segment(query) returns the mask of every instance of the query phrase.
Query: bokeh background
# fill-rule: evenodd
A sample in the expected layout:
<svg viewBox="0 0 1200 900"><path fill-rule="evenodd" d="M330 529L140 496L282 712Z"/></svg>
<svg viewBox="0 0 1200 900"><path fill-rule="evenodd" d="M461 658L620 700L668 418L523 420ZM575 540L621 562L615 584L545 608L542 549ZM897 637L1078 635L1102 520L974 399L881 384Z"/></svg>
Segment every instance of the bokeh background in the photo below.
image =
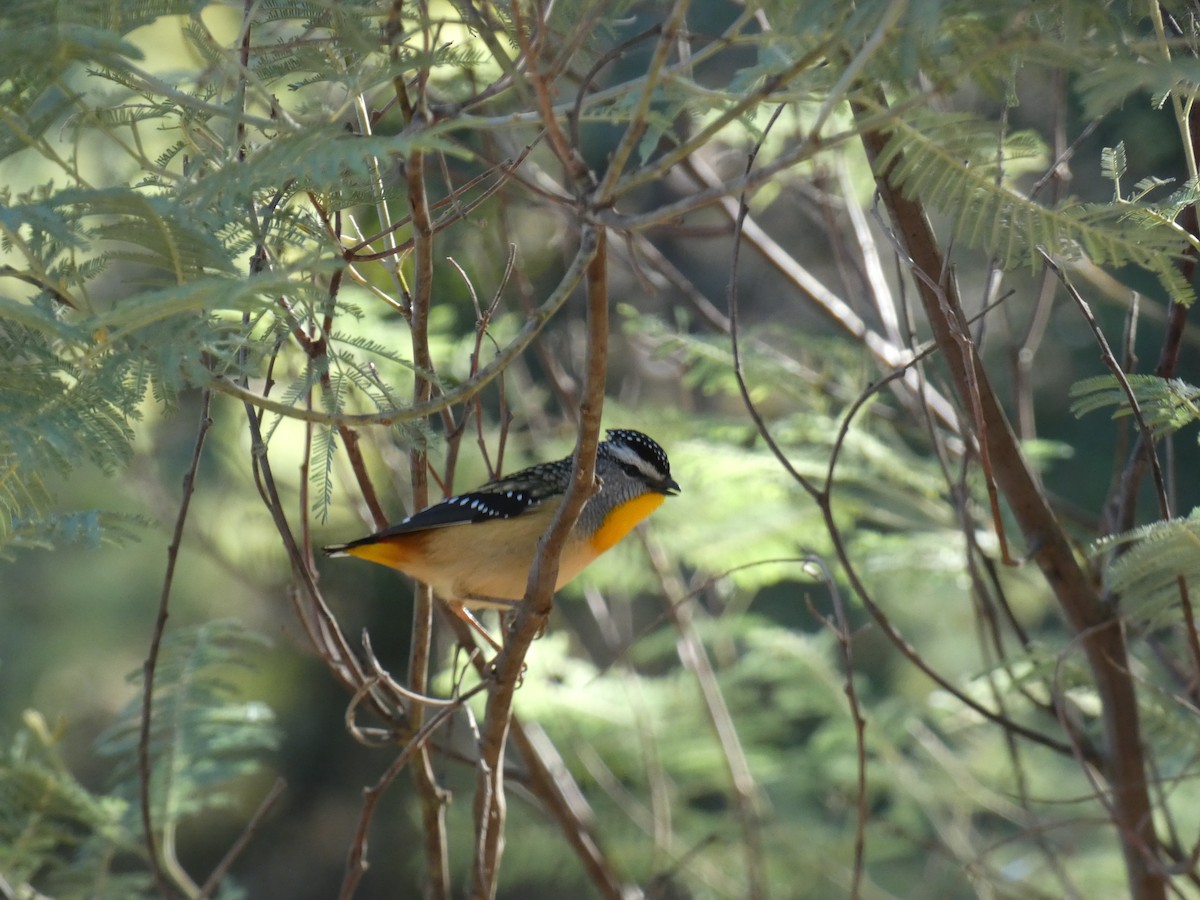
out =
<svg viewBox="0 0 1200 900"><path fill-rule="evenodd" d="M547 634L534 645L516 709L552 743L589 802L596 835L624 877L656 897L750 897L758 864L776 897L840 897L850 888L858 810L868 812L866 897L1057 896L1066 884L1088 896L1117 896L1122 858L1076 760L1037 746L1013 746L920 673L882 634L846 584L818 507L773 456L748 415L735 378L727 323L735 285L747 390L794 468L819 483L851 405L888 370L765 254L744 243L735 268L731 219L711 205L611 243L611 331L605 426L640 428L666 447L683 493L559 595ZM182 817L175 838L180 865L201 880L223 857L278 778L286 785L219 888L221 896L316 898L337 896L367 787L387 769L400 748L357 742L343 724L349 698L316 655L296 617L288 558L255 483L245 409L217 394L172 584L167 636L229 619L267 641L237 647L236 662L218 669L226 699L270 715L276 739L216 786L229 800ZM185 382L164 399L151 389L129 417L129 454L119 465L54 468L39 529L17 518L0 560L0 733L16 760L45 755L92 795L126 798L128 834L138 834L126 760L96 751L136 703L201 410L199 389ZM996 588L1031 641L1002 665L991 654L953 495L962 440L885 389L858 413L841 446L833 504L844 544L877 603L927 664L970 695L989 698L998 669L1013 684L1043 672L1072 640L1036 571L995 567ZM1041 269L998 270L989 251L954 240L950 213L936 223L952 248L954 271L975 311L1001 300L976 329L979 344L1059 511L1082 551L1092 539L1129 439L1128 423L1070 413L1069 385L1104 371L1092 332ZM506 344L559 281L578 240L565 204L549 199L563 176L544 143L531 152L518 180L437 236L430 328L431 354L445 385L470 378L479 302L500 296L482 351ZM1171 111L1142 92L1100 117L1084 108L1069 68L1031 60L994 92L967 79L931 93L931 101L1037 139L1042 149L1003 173L1013 190L1026 190L1052 166L1056 133L1072 144L1059 189L1079 202L1109 202L1114 184L1101 176L1101 150L1124 142L1130 185L1149 175L1182 180L1187 170ZM751 217L780 247L876 330L884 329L865 254L877 250L907 345L927 339L860 151L851 140L781 172L752 197ZM586 344L583 297L576 292L535 342L459 419L467 428L452 475L459 490L487 479L501 451L504 471L571 453ZM335 437L266 415L270 460L289 517L313 548L373 531L352 471ZM216 4L149 17L123 38L142 55L136 67L189 96L230 97L230 63L203 56L204 39L233 53L243 21L241 7ZM389 672L406 672L413 606L411 583L379 566L316 558L321 592L355 647L363 631ZM519 763L512 778L502 897L587 897L596 890L553 822L522 789ZM337 339L402 398L411 388L409 323L377 295L395 285L386 265L362 266L365 284L345 283L339 298ZM384 796L370 832L369 863L356 897L418 897L424 879L419 816L411 784L403 774ZM770 66L770 54L849 27L826 3L799 4L805 27L785 10L768 9L779 43L750 23L694 76L724 102ZM758 142L767 161L801 142L820 104L817 75L784 95L785 115L762 137L775 105L764 103L717 133L696 156L725 179L737 177ZM1144 372L1157 356L1169 301L1152 277L1131 266L1074 273L1111 342L1121 347L1133 290L1141 293L1134 350ZM430 179L439 195L522 148L538 132L535 113L506 129L524 98L504 95L451 138ZM409 449L424 444L439 476L446 462L446 423L436 418L419 429L362 428L365 465L393 520L411 510ZM63 111L47 134L91 185L130 185L148 177L115 138L130 134L116 117L82 128L77 109ZM367 67L323 81L268 69L264 50L250 108L262 118L267 94L302 121L356 122L351 86ZM459 879L471 860L471 723L460 714L438 739L433 767L452 797L447 813L452 873ZM431 95L447 104L499 76L488 49L449 5L428 6L446 43L482 56L433 68ZM560 78L565 98L603 53L663 19L667 5L644 3L610 15ZM720 111L666 91L635 164L648 165ZM341 25L336 18L263 4L254 45L325 44ZM158 278L151 266L117 256L87 286L94 310L111 312ZM0 159L7 209L35 185L64 185L64 166L28 148ZM620 198L621 215L647 214L699 191L696 171L682 165ZM1167 455L1174 508L1186 515L1198 498L1194 425ZM63 67L56 83L107 109L130 97L86 60ZM836 609L845 612L856 700L866 721L867 789L861 790ZM592 76L596 93L641 77L656 43L632 43ZM921 3L876 66L897 67L923 21L948 34L958 12ZM586 162L601 172L625 130L614 113L581 126ZM963 479L980 554L994 561L998 549L977 467ZM700 3L687 17L697 47L741 21L742 6ZM459 691L465 663L444 626L435 636L435 692ZM377 135L400 135L405 121L378 84L363 88ZM142 878L80 897L146 890L144 861L123 847L111 867ZM283 395L307 376L303 353L282 350L273 374ZM372 204L347 204L343 232L372 234L381 224ZM153 159L178 138L178 120L168 132L145 128L139 153ZM54 306L38 290L7 278L6 301ZM1188 328L1178 377L1196 383L1196 330ZM1018 378L1016 360L1039 308L1045 328ZM189 177L190 149L164 164L166 189ZM402 170L384 172L386 196L403 209ZM372 403L346 380L345 410L369 411ZM1188 775L1171 786L1177 811L1194 789ZM4 245L5 263L22 269L20 245ZM384 13L374 15L353 37L375 36ZM713 682L687 662L701 647ZM240 314L212 307L204 313L236 326ZM293 191L283 206L306 210L306 191ZM1139 522L1156 518L1148 488ZM5 225L28 238L36 222ZM1 411L28 423L28 406ZM935 357L927 377L944 390ZM250 252L230 257L245 273Z"/></svg>

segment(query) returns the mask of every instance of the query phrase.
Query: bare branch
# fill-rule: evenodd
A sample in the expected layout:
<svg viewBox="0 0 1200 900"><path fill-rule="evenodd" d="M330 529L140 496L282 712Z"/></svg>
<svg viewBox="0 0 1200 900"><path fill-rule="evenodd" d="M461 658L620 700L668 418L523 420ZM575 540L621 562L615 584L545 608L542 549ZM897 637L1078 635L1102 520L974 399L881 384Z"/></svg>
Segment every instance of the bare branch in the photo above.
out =
<svg viewBox="0 0 1200 900"><path fill-rule="evenodd" d="M504 808L503 761L510 720L513 694L524 668L524 657L533 638L543 630L551 610L560 554L571 528L594 489L594 473L605 385L608 334L607 255L604 251L604 231L586 225L582 230L579 255L588 257L588 319L589 327L587 373L570 485L552 524L539 543L538 556L531 571L526 596L507 635L505 646L495 664L494 686L489 694L482 735L475 810L477 844L472 872L472 894L484 899L494 896L503 844Z"/></svg>
<svg viewBox="0 0 1200 900"><path fill-rule="evenodd" d="M917 288L936 341L950 369L961 403L978 407L979 439L987 443L994 475L1025 538L1029 551L1056 597L1066 620L1080 638L1099 693L1108 745L1107 773L1112 785L1114 817L1124 854L1130 894L1140 900L1158 900L1166 895L1162 872L1152 863L1158 846L1147 785L1137 700L1120 620L1103 605L1079 563L1014 435L977 354L964 355L958 349L962 341L970 338L960 330L964 316L953 278L920 202L904 195L892 182L892 168L878 165L888 139L882 131L863 128L863 143L875 168L877 186L914 268Z"/></svg>
<svg viewBox="0 0 1200 900"><path fill-rule="evenodd" d="M160 895L166 900L174 896L161 864L157 839L152 818L152 768L150 756L151 732L154 699L153 694L157 664L169 614L169 606L176 565L206 437L213 423L210 415L211 394L205 389L201 392L199 423L191 461L183 479L182 496L167 554L167 564L156 618L147 657L143 665L142 704L137 754L140 814L149 863Z"/></svg>

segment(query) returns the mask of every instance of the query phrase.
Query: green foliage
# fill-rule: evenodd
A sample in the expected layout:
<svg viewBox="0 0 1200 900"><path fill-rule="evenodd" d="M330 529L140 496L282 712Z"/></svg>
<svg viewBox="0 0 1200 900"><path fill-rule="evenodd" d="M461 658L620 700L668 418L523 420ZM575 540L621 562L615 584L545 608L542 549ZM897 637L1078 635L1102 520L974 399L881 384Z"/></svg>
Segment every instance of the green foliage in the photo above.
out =
<svg viewBox="0 0 1200 900"><path fill-rule="evenodd" d="M1163 437L1174 433L1200 419L1200 389L1180 379L1167 379L1151 375L1131 374L1125 376L1143 418L1154 437ZM1131 416L1133 412L1126 392L1114 375L1104 375L1081 380L1072 386L1070 393L1072 400L1071 411L1079 417L1093 411L1114 407L1112 415L1114 419Z"/></svg>
<svg viewBox="0 0 1200 900"><path fill-rule="evenodd" d="M75 546L93 550L103 545L119 546L140 536L148 523L144 516L114 513L97 510L70 513L51 513L29 521L15 520L7 535L0 537L0 559L12 560L14 549L33 548L48 550Z"/></svg>
<svg viewBox="0 0 1200 900"><path fill-rule="evenodd" d="M1149 94L1157 106L1172 91L1182 88L1193 91L1200 82L1200 61L1185 52L1165 59L1158 50L1147 48L1151 57L1114 57L1109 64L1082 72L1077 87L1083 99L1085 116L1100 117L1114 109L1136 93Z"/></svg>
<svg viewBox="0 0 1200 900"><path fill-rule="evenodd" d="M1033 575L996 566L988 498L958 434L930 447L932 424L880 392L839 435L846 412L879 373L878 358L822 330L788 272L793 252L852 302L876 285L841 213L869 184L828 186L866 172L856 148L864 120L890 136L883 158L907 193L943 215L948 245L978 247L1005 269L1040 267L1041 254L1151 273L1174 301L1193 300L1176 265L1193 246L1174 219L1200 197L1196 177L1125 179L1144 168L1131 139L1101 151L1073 142L1074 161L1052 159L1040 82L1050 74L1120 137L1120 107L1175 99L1200 82L1184 38L1159 41L1119 3L881 1L695 5L651 73L661 3L552 3L542 24L514 5L269 0L253 4L13 0L0 13L0 556L25 548L110 547L143 521L105 511L61 511L60 485L85 470L134 477L149 506L175 490L192 431L172 415L198 388L243 388L277 404L260 419L281 492L279 513L313 544L312 521L348 508L342 452L353 440L331 417L406 410L416 374L446 393L502 353L514 335L541 329L533 352L515 354L504 376L441 420L356 432L367 473L404 492L405 449L460 429L464 473L475 437L492 452L497 423L511 424L508 463L563 443L583 373L578 307L540 307L584 221L610 223L609 264L626 328L611 346L608 420L645 426L667 445L684 493L655 514L649 538L616 547L567 593L564 616L605 610L616 637L611 668L584 659L588 637L551 634L536 651L518 703L548 729L597 811L601 843L642 883L700 895L745 896L744 842L713 696L724 701L752 774L772 883L844 893L858 812L858 746L839 641L827 626L828 592L801 560L845 556L917 654L975 699L1058 737L1060 723L1042 709L1062 686L1091 738L1096 694ZM903 894L934 869L939 897L991 891L1063 893L1058 863L1106 885L1119 853L1086 849L1078 820L1107 816L1072 758L1035 759L915 671L846 589L854 678L865 713L870 892ZM111 796L85 791L32 727L18 737L0 775L0 873L54 897L139 896L148 890L136 807L141 705L137 692L99 744L116 771ZM263 644L229 622L169 632L156 678L150 733L152 815L169 863L179 827L232 807L277 740L270 711L235 688ZM186 548L269 605L287 569L259 510L244 408L216 400L210 450ZM770 180L755 186L753 215L780 239L741 256L738 289L768 286L743 307L741 361L749 392L792 468L821 488L837 452L829 514L786 472L745 416L723 315L707 304L730 281L730 253L704 242L730 223L694 204L704 189L684 181L700 162L731 180L746 171L748 148ZM1196 515L1113 539L1107 581L1137 621L1176 622L1177 578L1195 580ZM148 558L104 553L86 601L109 618L146 616L132 583ZM1129 381L1156 436L1200 418L1196 387L1134 375ZM600 171L627 125L633 150L611 196L580 214L584 185L562 177L560 138ZM715 674L710 684L685 669L685 638L654 599L677 580ZM1194 728L1167 694L1147 694L1153 740L1194 741ZM411 358L413 295L427 290L435 372L418 371ZM1076 385L1074 411L1129 410L1117 382L1105 377ZM427 187L432 232L416 241L408 202L415 177ZM1032 179L1071 163L1079 177L1052 203ZM867 305L856 312L901 352L903 324L875 322ZM1036 636L1011 643L987 597ZM541 886L552 878L539 851L514 863ZM338 718L300 691L294 702L315 722ZM207 584L190 600L205 609L231 600ZM819 217L819 235L795 227L797 205ZM662 268L638 251L642 239L664 242ZM1163 772L1184 780L1191 762L1172 756ZM1060 839L1052 866L1029 850ZM631 601L603 609L595 585ZM548 844L540 818L528 847ZM510 246L519 265L499 283ZM494 317L474 322L494 295Z"/></svg>
<svg viewBox="0 0 1200 900"><path fill-rule="evenodd" d="M1070 259L1082 254L1096 264L1139 266L1155 275L1171 299L1189 306L1195 297L1190 286L1179 272L1178 264L1188 246L1187 237L1172 221L1185 195L1170 198L1163 204L1117 199L1107 204L1083 203L1072 200L1055 207L1045 206L1014 189L1008 179L1022 170L1011 171L1011 162L1045 161L1039 139L1030 133L1000 135L994 123L966 113L939 113L920 111L896 120L889 127L891 137L879 165L895 167L895 179L908 195L921 197L924 202L952 217L952 239L986 250L1003 268L1040 265L1039 249ZM1119 156L1111 152L1104 167L1109 178L1121 170Z"/></svg>
<svg viewBox="0 0 1200 900"><path fill-rule="evenodd" d="M90 793L73 777L58 754L57 741L40 715L28 710L23 728L13 738L0 761L0 874L22 897L36 885L41 897L78 898L105 896L142 897L150 883L145 872L113 872L113 864L119 857L135 857L140 848L137 833L128 829L128 806L122 799Z"/></svg>
<svg viewBox="0 0 1200 900"><path fill-rule="evenodd" d="M677 878L700 891L706 885L720 896L743 896L741 830L728 824L733 801L718 724L703 703L695 679L677 663L677 641L665 631L640 641L607 673L567 654L565 636L548 635L535 646L530 663L546 676L529 682L518 696L520 714L541 723L597 804L598 825L613 854L643 884L693 846L705 848ZM761 791L755 798L768 844L792 847L782 858L804 868L809 884L833 888L853 836L850 814L855 789L854 732L844 704L844 684L829 635L790 634L755 614L714 620L698 612L698 637L714 659L717 681ZM923 816L881 769L876 772L872 802L905 805L916 820ZM671 810L658 829L647 829L657 810ZM791 835L808 833L811 842L791 843Z"/></svg>
<svg viewBox="0 0 1200 900"><path fill-rule="evenodd" d="M1111 556L1105 571L1105 586L1121 598L1122 609L1137 620L1159 623L1181 621L1183 616L1183 597L1180 580L1186 584L1191 597L1195 599L1200 582L1200 507L1185 518L1157 522L1097 542L1092 549L1094 555L1107 554Z"/></svg>
<svg viewBox="0 0 1200 900"><path fill-rule="evenodd" d="M139 780L137 756L142 701L140 691L99 741L97 751L114 762L115 789L109 794L92 793L77 782L59 755L58 740L38 713L26 712L24 725L0 761L0 874L17 889L68 900L98 897L137 898L151 894L138 803ZM261 703L240 701L235 683L239 670L254 666L266 643L234 622L217 622L172 632L163 643L156 680L154 713L151 722L152 808L167 871L182 872L173 858L175 833L181 824L207 809L243 809L239 791L246 777L260 771L262 753L275 749L278 739L270 709Z"/></svg>
<svg viewBox="0 0 1200 900"><path fill-rule="evenodd" d="M261 377L265 366L294 353L298 335L313 331L331 296L313 280L332 274L342 259L321 221L291 206L291 199L310 192L331 212L396 196L404 181L379 174L410 152L460 153L430 128L408 135L363 136L347 133L338 111L302 104L271 119L250 115L239 147L229 117L237 92L222 92L208 75L165 83L135 47L117 36L166 14L191 12L190 6L166 3L78 8L79 21L106 15L86 26L25 27L45 14L39 4L6 6L5 39L21 39L0 62L7 114L0 126L0 165L36 154L42 157L48 180L29 190L0 189L0 250L11 263L0 269L0 345L5 373L0 382L0 531L0 547L41 546L68 530L49 518L56 482L86 462L112 473L129 461L132 441L148 395L171 407L183 391L206 384L215 375L230 379ZM324 35L324 44L299 41L254 55L249 64L263 88L310 65L327 72L332 47L341 53L347 83L380 85L422 56L410 54L388 61L364 6L270 4L262 10L266 22L302 15ZM366 396L392 408L400 393L371 357L406 366L393 349L359 336L328 336L342 370L354 373ZM95 185L80 171L84 165L49 129L67 115L77 135L118 147L142 178ZM185 29L190 42L216 68L238 71L220 42L195 19ZM300 402L312 388L339 413L344 392L319 390L319 371L307 365L283 389L290 402ZM106 82L116 91L99 102L69 88L85 71L92 81ZM269 271L247 279L246 260L258 245L276 261ZM327 501L332 454L312 468ZM442 50L437 64L466 64L472 57ZM151 138L138 125L149 121L168 139ZM104 513L92 520L95 528L118 519Z"/></svg>
<svg viewBox="0 0 1200 900"><path fill-rule="evenodd" d="M253 669L268 645L265 640L231 619L168 632L163 642L156 672L150 735L152 813L158 827L169 833L183 820L211 808L238 808L237 780L261 770L261 754L275 749L279 741L271 709L260 701L238 701L237 671ZM139 792L138 749L142 724L142 696L139 692L98 740L97 753L113 760L116 792L132 802ZM141 685L142 671L132 674L131 684Z"/></svg>
<svg viewBox="0 0 1200 900"><path fill-rule="evenodd" d="M1121 197L1120 180L1127 170L1127 162L1124 142L1119 142L1115 147L1103 149L1101 155L1101 173L1102 177L1114 183L1114 198Z"/></svg>
<svg viewBox="0 0 1200 900"><path fill-rule="evenodd" d="M137 364L127 360L124 366L110 356L87 360L76 354L64 359L63 342L72 336L72 329L56 327L47 307L42 307L46 317L38 330L15 321L0 322L0 351L7 363L4 383L0 390L0 469L6 473L0 480L0 546L8 542L18 522L29 523L46 515L52 492L48 487L84 460L111 472L128 458L132 430L129 423L138 416L133 393L137 393Z"/></svg>

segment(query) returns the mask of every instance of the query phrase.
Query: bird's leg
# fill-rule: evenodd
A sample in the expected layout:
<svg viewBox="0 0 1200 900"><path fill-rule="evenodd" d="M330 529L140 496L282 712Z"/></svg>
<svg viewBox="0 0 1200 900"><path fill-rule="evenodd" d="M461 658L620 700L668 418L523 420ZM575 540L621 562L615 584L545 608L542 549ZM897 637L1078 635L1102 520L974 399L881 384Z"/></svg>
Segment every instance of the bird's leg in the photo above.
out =
<svg viewBox="0 0 1200 900"><path fill-rule="evenodd" d="M459 618L470 628L479 635L498 653L503 649L501 644L492 636L473 613L467 607L462 601L447 601L447 605L453 614Z"/></svg>
<svg viewBox="0 0 1200 900"><path fill-rule="evenodd" d="M503 629L506 632L512 614L523 601L488 597L472 596L463 601L453 602L449 604L453 612L486 640L498 654L503 650L502 644L496 641L467 607L467 603L498 609L502 617ZM522 669L517 684L518 688L523 678L526 666L522 664ZM490 667L494 675L495 659ZM537 636L541 637L545 627Z"/></svg>

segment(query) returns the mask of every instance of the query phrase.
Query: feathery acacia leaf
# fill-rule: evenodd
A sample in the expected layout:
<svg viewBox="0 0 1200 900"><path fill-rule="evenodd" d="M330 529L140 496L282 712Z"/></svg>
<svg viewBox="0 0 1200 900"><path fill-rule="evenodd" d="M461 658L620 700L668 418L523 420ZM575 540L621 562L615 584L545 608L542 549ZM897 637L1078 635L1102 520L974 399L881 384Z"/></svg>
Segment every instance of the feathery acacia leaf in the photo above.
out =
<svg viewBox="0 0 1200 900"><path fill-rule="evenodd" d="M1105 572L1105 586L1121 598L1122 609L1140 622L1151 623L1156 627L1170 621L1179 622L1182 618L1180 578L1186 582L1193 597L1200 586L1200 507L1186 518L1161 521L1097 542L1092 549L1093 556L1107 553L1120 546L1124 551L1110 562Z"/></svg>
<svg viewBox="0 0 1200 900"><path fill-rule="evenodd" d="M262 769L262 755L277 748L279 738L272 711L263 702L240 700L234 676L239 669L251 669L269 646L265 639L232 620L220 620L169 632L163 642L155 678L154 711L150 731L153 806L159 828L173 828L183 819L207 809L229 806L235 799L229 792L234 780ZM97 753L114 761L115 793L133 800L138 790L137 748L141 729L142 698L139 691L113 725L98 738ZM142 671L138 670L130 679L133 685L141 685Z"/></svg>
<svg viewBox="0 0 1200 900"><path fill-rule="evenodd" d="M995 125L966 114L938 114L923 112L896 120L890 127L891 137L879 164L894 165L896 182L908 193L953 216L953 237L991 253L1005 267L1038 265L1038 248L1069 259L1081 253L1098 265L1137 265L1154 274L1172 299L1189 306L1195 297L1191 288L1178 272L1178 263L1188 245L1186 237L1158 208L1127 203L1087 204L1069 201L1051 209L1025 197L1006 182L1012 162L1039 159L1038 143L1029 136L1008 136L998 152ZM1140 209L1149 215L1136 219L1132 213Z"/></svg>
<svg viewBox="0 0 1200 900"><path fill-rule="evenodd" d="M43 717L27 710L24 726L0 755L0 869L7 884L22 890L22 896L77 898L104 896L142 897L150 882L145 872L119 874L110 870L119 855L133 856L139 851L136 832L127 828L128 805L120 799L90 792L63 767L59 750ZM33 892L30 885L36 884L41 893Z"/></svg>
<svg viewBox="0 0 1200 900"><path fill-rule="evenodd" d="M1126 377L1144 419L1154 435L1160 437L1173 433L1200 419L1200 389L1179 379L1166 379L1156 376L1141 374L1131 374ZM1080 380L1071 387L1072 411L1077 417L1101 409L1113 407L1113 419L1132 415L1127 394L1112 374Z"/></svg>

